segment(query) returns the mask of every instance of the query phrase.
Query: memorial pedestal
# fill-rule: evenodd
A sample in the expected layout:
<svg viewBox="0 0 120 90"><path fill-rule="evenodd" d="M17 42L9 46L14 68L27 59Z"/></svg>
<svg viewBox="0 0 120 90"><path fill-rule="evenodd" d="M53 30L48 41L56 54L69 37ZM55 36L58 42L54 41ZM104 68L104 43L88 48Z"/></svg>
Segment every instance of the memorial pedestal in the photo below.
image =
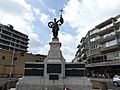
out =
<svg viewBox="0 0 120 90"><path fill-rule="evenodd" d="M19 80L16 86L16 90L64 90L64 88L69 88L71 90L92 90L92 85L90 81L86 76L85 78L85 64L81 63L66 63L64 58L60 49L61 45L58 38L52 39L52 42L48 43L50 44L50 49L48 53L48 55L44 62L27 62L25 65L25 72L23 78L19 79Z"/></svg>
<svg viewBox="0 0 120 90"><path fill-rule="evenodd" d="M61 43L60 43L58 38L56 38L54 39L53 37L52 42L48 43L50 44L50 50L49 50L47 58L46 57L45 62L56 62L65 63L65 60L60 49L61 45Z"/></svg>

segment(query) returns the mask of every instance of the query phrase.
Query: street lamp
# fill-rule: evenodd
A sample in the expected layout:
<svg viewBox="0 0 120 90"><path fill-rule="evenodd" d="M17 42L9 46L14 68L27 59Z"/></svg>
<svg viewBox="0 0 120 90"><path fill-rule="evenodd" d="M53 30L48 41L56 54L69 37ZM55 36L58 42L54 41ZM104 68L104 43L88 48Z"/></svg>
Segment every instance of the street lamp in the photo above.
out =
<svg viewBox="0 0 120 90"><path fill-rule="evenodd" d="M9 78L11 79L12 75L13 67L14 62L15 50L15 45L17 44L14 44L14 46L12 56L10 68Z"/></svg>

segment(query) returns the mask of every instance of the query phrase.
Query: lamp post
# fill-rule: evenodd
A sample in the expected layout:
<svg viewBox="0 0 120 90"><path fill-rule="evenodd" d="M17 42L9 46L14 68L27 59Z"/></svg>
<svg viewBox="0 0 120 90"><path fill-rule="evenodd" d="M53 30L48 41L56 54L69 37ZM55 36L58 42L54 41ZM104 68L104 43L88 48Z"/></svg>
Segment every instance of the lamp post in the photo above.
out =
<svg viewBox="0 0 120 90"><path fill-rule="evenodd" d="M12 75L13 67L14 62L15 50L15 45L17 44L14 44L14 46L12 56L10 67L9 79L11 79Z"/></svg>

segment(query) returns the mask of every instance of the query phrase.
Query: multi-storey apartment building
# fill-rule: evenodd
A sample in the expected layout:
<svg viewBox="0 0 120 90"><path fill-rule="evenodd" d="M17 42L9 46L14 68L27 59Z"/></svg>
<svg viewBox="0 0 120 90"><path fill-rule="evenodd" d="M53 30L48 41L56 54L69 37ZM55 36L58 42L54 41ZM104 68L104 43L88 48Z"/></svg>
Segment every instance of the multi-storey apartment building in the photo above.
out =
<svg viewBox="0 0 120 90"><path fill-rule="evenodd" d="M13 51L15 50L17 52L27 52L27 51L28 45L27 47L28 43L28 39L29 40L27 35L24 34L13 29L13 26L9 24L7 25L0 24L0 49L3 49Z"/></svg>
<svg viewBox="0 0 120 90"><path fill-rule="evenodd" d="M12 25L10 25L10 24L6 26L7 25L4 25L0 24L0 77L20 77L22 76L24 72L24 68L25 62L43 62L46 57L45 55L36 54L28 53L27 54L28 42L28 36L18 31L14 30Z"/></svg>
<svg viewBox="0 0 120 90"><path fill-rule="evenodd" d="M78 46L78 50L76 54L76 56L80 62L82 62L81 61L86 63L87 70L89 75L94 75L94 76L99 74L100 75L105 75L103 76L109 75L111 77L115 74L120 74L120 15L115 16L117 17L113 17L107 20L96 26L92 30L88 31L88 32L85 37L82 38L79 45Z"/></svg>

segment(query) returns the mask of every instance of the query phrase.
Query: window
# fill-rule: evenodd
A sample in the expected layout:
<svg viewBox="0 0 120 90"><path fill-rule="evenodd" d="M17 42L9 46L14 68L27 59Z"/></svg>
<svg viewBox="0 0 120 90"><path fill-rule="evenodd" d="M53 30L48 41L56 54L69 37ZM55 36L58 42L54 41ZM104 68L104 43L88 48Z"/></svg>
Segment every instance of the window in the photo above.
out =
<svg viewBox="0 0 120 90"><path fill-rule="evenodd" d="M112 35L115 35L115 32L110 32L112 33L106 34L103 36L104 38L109 37Z"/></svg>
<svg viewBox="0 0 120 90"><path fill-rule="evenodd" d="M43 76L44 74L44 70L36 69L38 68L34 68L30 69L25 69L25 71L24 75L27 76Z"/></svg>
<svg viewBox="0 0 120 90"><path fill-rule="evenodd" d="M61 73L61 64L47 64L47 73Z"/></svg>
<svg viewBox="0 0 120 90"><path fill-rule="evenodd" d="M36 62L39 62L39 60L36 60Z"/></svg>
<svg viewBox="0 0 120 90"><path fill-rule="evenodd" d="M93 38L89 40L92 42L95 41L95 38Z"/></svg>
<svg viewBox="0 0 120 90"><path fill-rule="evenodd" d="M65 64L65 68L67 69L68 68L85 68L85 64Z"/></svg>
<svg viewBox="0 0 120 90"><path fill-rule="evenodd" d="M117 40L111 40L113 41L106 42L106 47L112 46L117 44Z"/></svg>
<svg viewBox="0 0 120 90"><path fill-rule="evenodd" d="M70 76L68 77L72 76L70 77L79 76L85 76L85 70L73 69L69 70L65 70L65 76Z"/></svg>
<svg viewBox="0 0 120 90"><path fill-rule="evenodd" d="M116 53L113 53L114 58L115 57L119 57L119 53L118 52L114 52Z"/></svg>
<svg viewBox="0 0 120 90"><path fill-rule="evenodd" d="M114 59L120 59L120 52L114 52L113 55Z"/></svg>
<svg viewBox="0 0 120 90"><path fill-rule="evenodd" d="M21 53L21 56L24 56L24 53Z"/></svg>
<svg viewBox="0 0 120 90"><path fill-rule="evenodd" d="M14 57L14 61L18 60L17 59L17 57Z"/></svg>
<svg viewBox="0 0 120 90"><path fill-rule="evenodd" d="M58 75L49 75L49 80L58 80L59 79Z"/></svg>
<svg viewBox="0 0 120 90"><path fill-rule="evenodd" d="M5 56L2 56L2 60L6 59L5 58Z"/></svg>
<svg viewBox="0 0 120 90"><path fill-rule="evenodd" d="M90 35L94 34L98 32L98 29L93 29L95 30L90 31Z"/></svg>

